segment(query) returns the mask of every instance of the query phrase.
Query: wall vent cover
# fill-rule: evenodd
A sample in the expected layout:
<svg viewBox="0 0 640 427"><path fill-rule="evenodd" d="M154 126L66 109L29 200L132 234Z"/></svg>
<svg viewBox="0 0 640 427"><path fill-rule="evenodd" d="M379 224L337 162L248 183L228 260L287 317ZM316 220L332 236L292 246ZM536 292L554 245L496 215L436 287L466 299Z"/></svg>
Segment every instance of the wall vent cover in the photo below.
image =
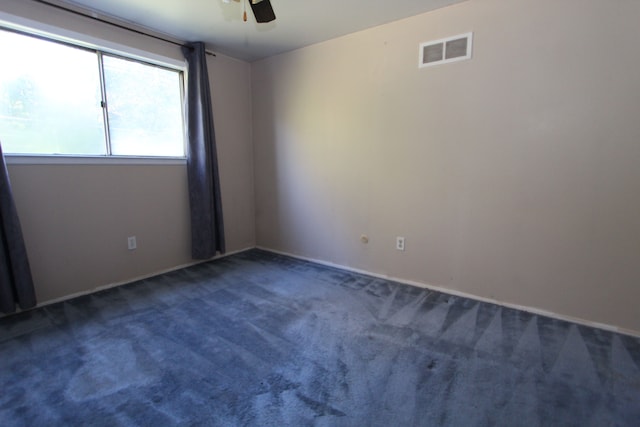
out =
<svg viewBox="0 0 640 427"><path fill-rule="evenodd" d="M470 59L472 50L472 37L473 33L468 33L442 39L419 44L419 66L420 68L452 62Z"/></svg>

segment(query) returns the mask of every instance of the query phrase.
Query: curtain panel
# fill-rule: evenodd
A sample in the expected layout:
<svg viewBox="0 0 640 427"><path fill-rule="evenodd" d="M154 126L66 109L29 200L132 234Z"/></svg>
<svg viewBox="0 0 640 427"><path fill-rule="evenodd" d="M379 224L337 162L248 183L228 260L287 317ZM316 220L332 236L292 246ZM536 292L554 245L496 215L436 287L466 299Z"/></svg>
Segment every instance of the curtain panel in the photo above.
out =
<svg viewBox="0 0 640 427"><path fill-rule="evenodd" d="M204 42L194 42L181 47L187 63L187 87L185 105L187 125L187 168L191 219L192 259L208 259L215 256L217 252L225 253L225 244L221 197L211 95Z"/></svg>
<svg viewBox="0 0 640 427"><path fill-rule="evenodd" d="M18 306L22 309L33 308L36 304L36 298L28 259L21 228L13 198L8 172L0 145L0 311L7 313L15 312Z"/></svg>

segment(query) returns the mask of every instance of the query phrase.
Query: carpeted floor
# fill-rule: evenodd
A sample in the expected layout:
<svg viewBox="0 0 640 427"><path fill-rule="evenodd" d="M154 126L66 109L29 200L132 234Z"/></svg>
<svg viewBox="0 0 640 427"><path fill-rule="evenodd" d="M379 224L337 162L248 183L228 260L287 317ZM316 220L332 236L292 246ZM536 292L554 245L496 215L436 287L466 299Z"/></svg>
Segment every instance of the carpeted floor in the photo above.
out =
<svg viewBox="0 0 640 427"><path fill-rule="evenodd" d="M283 426L495 426L637 426L640 422L640 340L510 309L334 269L255 250L0 320L0 426L127 426L216 425Z"/></svg>

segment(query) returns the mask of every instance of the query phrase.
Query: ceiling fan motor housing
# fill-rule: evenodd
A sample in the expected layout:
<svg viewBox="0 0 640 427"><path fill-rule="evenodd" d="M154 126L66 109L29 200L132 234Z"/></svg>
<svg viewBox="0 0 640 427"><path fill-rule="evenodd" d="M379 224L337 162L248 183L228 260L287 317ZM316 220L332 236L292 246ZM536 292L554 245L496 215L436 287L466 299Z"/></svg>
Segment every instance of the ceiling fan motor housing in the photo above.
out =
<svg viewBox="0 0 640 427"><path fill-rule="evenodd" d="M257 22L260 23L265 23L273 21L276 17L270 2L269 0L251 0L250 4Z"/></svg>

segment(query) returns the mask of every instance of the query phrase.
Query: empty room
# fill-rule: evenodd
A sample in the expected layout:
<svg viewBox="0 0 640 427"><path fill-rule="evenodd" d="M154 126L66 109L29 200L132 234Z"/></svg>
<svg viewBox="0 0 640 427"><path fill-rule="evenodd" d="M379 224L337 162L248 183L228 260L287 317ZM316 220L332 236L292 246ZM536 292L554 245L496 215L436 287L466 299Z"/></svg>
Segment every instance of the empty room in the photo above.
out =
<svg viewBox="0 0 640 427"><path fill-rule="evenodd" d="M413 0L387 1L199 0L1 0L0 13L0 426L638 426L640 419L640 4L635 0Z"/></svg>

